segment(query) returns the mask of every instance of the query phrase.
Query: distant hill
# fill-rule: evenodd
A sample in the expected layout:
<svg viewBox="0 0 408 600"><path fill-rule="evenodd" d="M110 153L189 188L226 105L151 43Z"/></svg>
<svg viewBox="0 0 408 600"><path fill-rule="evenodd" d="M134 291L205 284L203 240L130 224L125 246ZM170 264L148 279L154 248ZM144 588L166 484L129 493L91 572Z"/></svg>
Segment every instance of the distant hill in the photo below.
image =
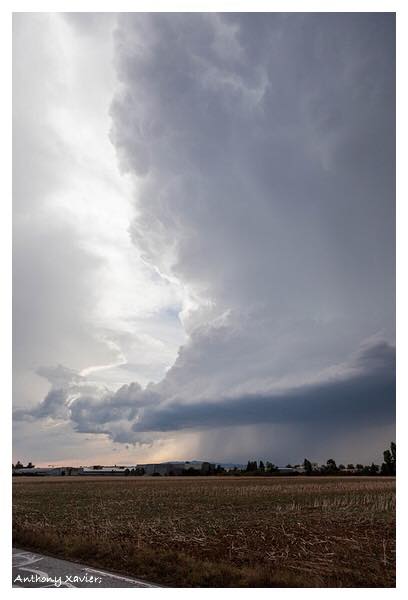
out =
<svg viewBox="0 0 408 600"><path fill-rule="evenodd" d="M193 464L196 463L208 462L212 464L219 465L226 469L237 467L238 469L242 469L246 467L246 464L236 463L228 463L220 461L210 460L205 461L201 460L192 460L190 461L171 461L174 462L188 462Z"/></svg>

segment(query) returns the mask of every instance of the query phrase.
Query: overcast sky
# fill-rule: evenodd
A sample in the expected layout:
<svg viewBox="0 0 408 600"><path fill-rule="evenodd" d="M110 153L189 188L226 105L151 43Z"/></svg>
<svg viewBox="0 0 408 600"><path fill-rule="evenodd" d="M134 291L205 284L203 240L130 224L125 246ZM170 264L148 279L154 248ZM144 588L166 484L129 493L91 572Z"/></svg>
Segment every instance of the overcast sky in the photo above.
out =
<svg viewBox="0 0 408 600"><path fill-rule="evenodd" d="M376 461L395 435L395 23L393 14L211 14L21 14L13 19L13 312L14 458L42 464L126 463L191 458L231 462L258 458L284 464L303 460Z"/></svg>

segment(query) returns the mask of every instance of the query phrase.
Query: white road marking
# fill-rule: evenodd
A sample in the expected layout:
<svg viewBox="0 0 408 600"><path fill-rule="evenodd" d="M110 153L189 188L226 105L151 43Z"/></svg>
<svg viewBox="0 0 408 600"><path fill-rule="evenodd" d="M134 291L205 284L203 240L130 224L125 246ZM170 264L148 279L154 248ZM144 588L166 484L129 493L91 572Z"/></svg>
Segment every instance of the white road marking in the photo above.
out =
<svg viewBox="0 0 408 600"><path fill-rule="evenodd" d="M20 568L20 566L24 566L32 564L39 561L43 560L43 557L38 555L33 554L28 552L19 552L21 553L17 553L13 554L13 566L17 568ZM18 564L14 564L14 560L15 558L19 559L23 559L23 562Z"/></svg>
<svg viewBox="0 0 408 600"><path fill-rule="evenodd" d="M44 571L38 570L25 567L19 567L19 571L20 570L36 574L37 575L40 577L44 578L48 578L50 576Z"/></svg>
<svg viewBox="0 0 408 600"><path fill-rule="evenodd" d="M43 571L37 570L24 567L19 567L19 570L28 572L33 573L43 578L47 581L54 579L47 573ZM76 587L68 582L63 582L65 583L61 583L60 587L63 587L74 588ZM54 588L57 586L54 584L49 584L51 585L41 586L42 587L50 587Z"/></svg>
<svg viewBox="0 0 408 600"><path fill-rule="evenodd" d="M13 568L31 573L49 581L53 577L41 569L30 568L30 565L36 564L44 559L53 560L53 558L48 556L36 554L26 551L15 551L13 550ZM82 572L100 575L108 579L113 579L133 584L137 587L155 588L156 586L152 584L132 578L111 573L76 563L70 563L75 567L79 568ZM65 587L74 588L77 587L68 582L64 582L59 587ZM63 562L68 564L71 562L56 558L54 560ZM42 587L56 587L52 584L41 586ZM22 587L15 584L13 587Z"/></svg>

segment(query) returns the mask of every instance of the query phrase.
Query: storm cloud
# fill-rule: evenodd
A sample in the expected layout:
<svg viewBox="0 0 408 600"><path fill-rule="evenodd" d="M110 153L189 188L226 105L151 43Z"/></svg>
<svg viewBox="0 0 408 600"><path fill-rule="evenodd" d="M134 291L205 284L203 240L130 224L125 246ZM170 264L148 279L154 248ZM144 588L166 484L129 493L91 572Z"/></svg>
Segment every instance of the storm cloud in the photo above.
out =
<svg viewBox="0 0 408 600"><path fill-rule="evenodd" d="M114 441L144 444L153 440L152 434L188 429L201 430L242 426L267 424L300 426L314 430L323 428L326 434L346 429L354 431L381 425L389 429L395 421L395 349L382 340L373 340L363 345L350 361L339 365L322 374L315 380L296 387L271 389L262 393L248 393L230 397L205 398L198 401L174 396L171 400L157 391L160 385L143 389L137 384L124 385L114 393L104 392L97 397L97 391L71 371L67 380L61 379L60 374L66 371L60 367L48 376L51 381L58 380L40 405L28 411L15 411L14 418L18 420L31 420L45 417L68 418L77 432L105 434Z"/></svg>
<svg viewBox="0 0 408 600"><path fill-rule="evenodd" d="M16 410L15 420L51 418L69 421L76 432L104 434L116 442L153 443L165 432L195 431L200 437L199 450L206 455L240 452L237 428L250 424L257 428L282 426L312 445L317 425L331 435L334 446L349 427L358 457L366 457L368 432L374 427L381 447L395 422L395 26L392 14L271 14L131 14L116 15L113 29L115 85L110 106L110 139L115 149L119 169L132 183L134 212L127 225L134 249L163 287L173 289L167 306L160 305L162 323L177 321L185 337L165 375L150 382L142 337L132 360L144 364L145 382L126 379L116 388L78 369L69 381L53 380L48 396L34 408ZM128 366L126 327L115 333L114 326L108 336ZM78 14L71 23L83 35L93 36L99 19L83 19ZM213 432L222 428L224 438L213 448ZM267 450L273 453L277 443L272 436ZM115 381L121 383L119 366L115 366ZM154 345L150 342L145 351L154 356ZM138 337L137 324L129 337ZM289 433L286 441L288 452L292 441Z"/></svg>

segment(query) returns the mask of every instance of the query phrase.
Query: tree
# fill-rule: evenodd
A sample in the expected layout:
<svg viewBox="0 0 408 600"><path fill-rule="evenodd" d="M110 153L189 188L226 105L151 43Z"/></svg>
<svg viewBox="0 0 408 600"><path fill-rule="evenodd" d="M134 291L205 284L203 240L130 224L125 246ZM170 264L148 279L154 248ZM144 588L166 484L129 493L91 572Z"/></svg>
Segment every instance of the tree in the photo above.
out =
<svg viewBox="0 0 408 600"><path fill-rule="evenodd" d="M392 458L394 463L396 464L396 446L395 442L391 442L391 444L390 445Z"/></svg>
<svg viewBox="0 0 408 600"><path fill-rule="evenodd" d="M373 463L372 463L370 467L369 468L369 474L372 475L377 475L379 471L379 466Z"/></svg>
<svg viewBox="0 0 408 600"><path fill-rule="evenodd" d="M259 465L259 471L263 473L265 470L265 466L262 460L260 460Z"/></svg>
<svg viewBox="0 0 408 600"><path fill-rule="evenodd" d="M24 468L24 465L18 460L15 466L15 469L20 469Z"/></svg>
<svg viewBox="0 0 408 600"><path fill-rule="evenodd" d="M345 468L346 468L344 464L340 464L338 467L339 470L342 471L340 470L345 470Z"/></svg>
<svg viewBox="0 0 408 600"><path fill-rule="evenodd" d="M392 463L392 456L391 451L387 449L383 453L384 461L387 465L391 465Z"/></svg>
<svg viewBox="0 0 408 600"><path fill-rule="evenodd" d="M347 465L347 469L352 470L354 470L355 466L354 468L354 464L350 463Z"/></svg>
<svg viewBox="0 0 408 600"><path fill-rule="evenodd" d="M35 466L35 464L34 466L30 460L26 466L26 468L34 468Z"/></svg>
<svg viewBox="0 0 408 600"><path fill-rule="evenodd" d="M338 471L339 470L334 459L328 459L326 465L325 471L328 473L334 473Z"/></svg>
<svg viewBox="0 0 408 600"><path fill-rule="evenodd" d="M269 461L267 461L266 464L266 472L270 474L271 474L278 471L278 470L277 466Z"/></svg>
<svg viewBox="0 0 408 600"><path fill-rule="evenodd" d="M392 441L390 445L390 450L388 449L383 452L384 461L381 467L381 473L384 475L395 475L396 471L396 444Z"/></svg>
<svg viewBox="0 0 408 600"><path fill-rule="evenodd" d="M311 475L313 471L312 463L307 459L305 457L303 464L303 466L305 470L306 475Z"/></svg>

